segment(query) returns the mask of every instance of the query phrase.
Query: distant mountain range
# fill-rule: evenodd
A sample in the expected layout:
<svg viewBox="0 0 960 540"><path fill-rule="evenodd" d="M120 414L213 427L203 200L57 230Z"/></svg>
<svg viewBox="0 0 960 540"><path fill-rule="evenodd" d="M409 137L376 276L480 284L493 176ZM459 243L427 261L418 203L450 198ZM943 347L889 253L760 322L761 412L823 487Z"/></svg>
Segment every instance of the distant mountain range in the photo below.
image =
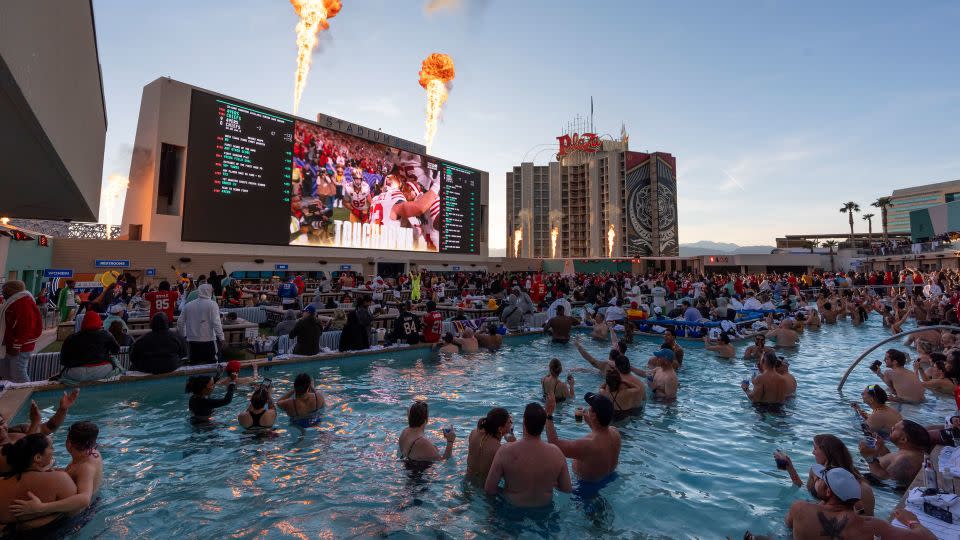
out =
<svg viewBox="0 0 960 540"><path fill-rule="evenodd" d="M742 246L732 243L726 243L707 241L699 241L694 243L680 244L679 251L679 256L694 256L724 254L770 254L772 250L776 249L775 246L766 246L762 245L748 246Z"/></svg>

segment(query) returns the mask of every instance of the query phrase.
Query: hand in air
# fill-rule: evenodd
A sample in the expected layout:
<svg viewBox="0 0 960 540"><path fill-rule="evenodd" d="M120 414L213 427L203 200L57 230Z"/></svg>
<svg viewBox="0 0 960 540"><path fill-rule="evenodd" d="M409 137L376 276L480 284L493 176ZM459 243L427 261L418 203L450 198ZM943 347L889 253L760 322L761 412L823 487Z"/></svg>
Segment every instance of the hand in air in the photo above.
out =
<svg viewBox="0 0 960 540"><path fill-rule="evenodd" d="M443 435L445 439L448 443L453 443L456 439L456 435L455 431L451 429L452 430L444 430Z"/></svg>
<svg viewBox="0 0 960 540"><path fill-rule="evenodd" d="M773 455L775 460L779 462L784 462L789 467L793 466L791 458L785 452L779 451L775 451Z"/></svg>
<svg viewBox="0 0 960 540"><path fill-rule="evenodd" d="M41 513L42 501L35 495L29 491L26 494L29 499L21 500L16 500L11 503L9 509L14 516L20 518L28 518Z"/></svg>
<svg viewBox="0 0 960 540"><path fill-rule="evenodd" d="M39 425L42 420L40 410L35 401L31 401L29 415L30 425Z"/></svg>
<svg viewBox="0 0 960 540"><path fill-rule="evenodd" d="M74 388L70 393L65 392L60 400L59 404L59 408L65 410L70 408L74 404L78 397L80 392L80 388Z"/></svg>

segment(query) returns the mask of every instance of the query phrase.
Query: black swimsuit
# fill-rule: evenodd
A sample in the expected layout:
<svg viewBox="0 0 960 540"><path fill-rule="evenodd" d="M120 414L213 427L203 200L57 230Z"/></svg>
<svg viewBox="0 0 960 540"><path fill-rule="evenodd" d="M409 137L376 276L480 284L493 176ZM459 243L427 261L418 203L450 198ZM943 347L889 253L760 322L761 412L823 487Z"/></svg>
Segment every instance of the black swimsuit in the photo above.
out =
<svg viewBox="0 0 960 540"><path fill-rule="evenodd" d="M265 409L259 413L255 413L248 409L248 413L251 417L252 423L249 428L258 428L266 427L261 424L260 421L262 417L267 411L267 409Z"/></svg>

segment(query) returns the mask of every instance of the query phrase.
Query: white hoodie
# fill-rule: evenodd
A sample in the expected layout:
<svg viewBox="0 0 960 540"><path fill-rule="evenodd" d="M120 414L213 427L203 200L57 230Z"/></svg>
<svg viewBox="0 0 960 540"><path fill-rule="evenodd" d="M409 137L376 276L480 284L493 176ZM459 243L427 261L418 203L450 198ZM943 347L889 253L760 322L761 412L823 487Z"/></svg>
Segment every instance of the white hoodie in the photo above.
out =
<svg viewBox="0 0 960 540"><path fill-rule="evenodd" d="M185 305L180 316L177 321L177 330L189 342L211 342L225 339L220 318L219 307L216 302L212 300L213 288L211 284L202 284L198 289L198 297Z"/></svg>

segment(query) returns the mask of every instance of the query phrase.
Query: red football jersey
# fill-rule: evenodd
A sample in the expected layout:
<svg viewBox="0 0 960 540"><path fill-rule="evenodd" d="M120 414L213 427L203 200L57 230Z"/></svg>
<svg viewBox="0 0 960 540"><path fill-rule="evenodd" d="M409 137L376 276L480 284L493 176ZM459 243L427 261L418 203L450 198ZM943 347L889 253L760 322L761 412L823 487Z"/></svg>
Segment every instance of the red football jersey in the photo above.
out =
<svg viewBox="0 0 960 540"><path fill-rule="evenodd" d="M442 334L443 319L440 312L435 311L433 312L429 312L423 316L423 341L426 343L435 343L439 342Z"/></svg>
<svg viewBox="0 0 960 540"><path fill-rule="evenodd" d="M173 322L175 307L179 297L179 291L153 291L146 294L145 297L150 306L150 319L158 312L165 312L171 324Z"/></svg>

